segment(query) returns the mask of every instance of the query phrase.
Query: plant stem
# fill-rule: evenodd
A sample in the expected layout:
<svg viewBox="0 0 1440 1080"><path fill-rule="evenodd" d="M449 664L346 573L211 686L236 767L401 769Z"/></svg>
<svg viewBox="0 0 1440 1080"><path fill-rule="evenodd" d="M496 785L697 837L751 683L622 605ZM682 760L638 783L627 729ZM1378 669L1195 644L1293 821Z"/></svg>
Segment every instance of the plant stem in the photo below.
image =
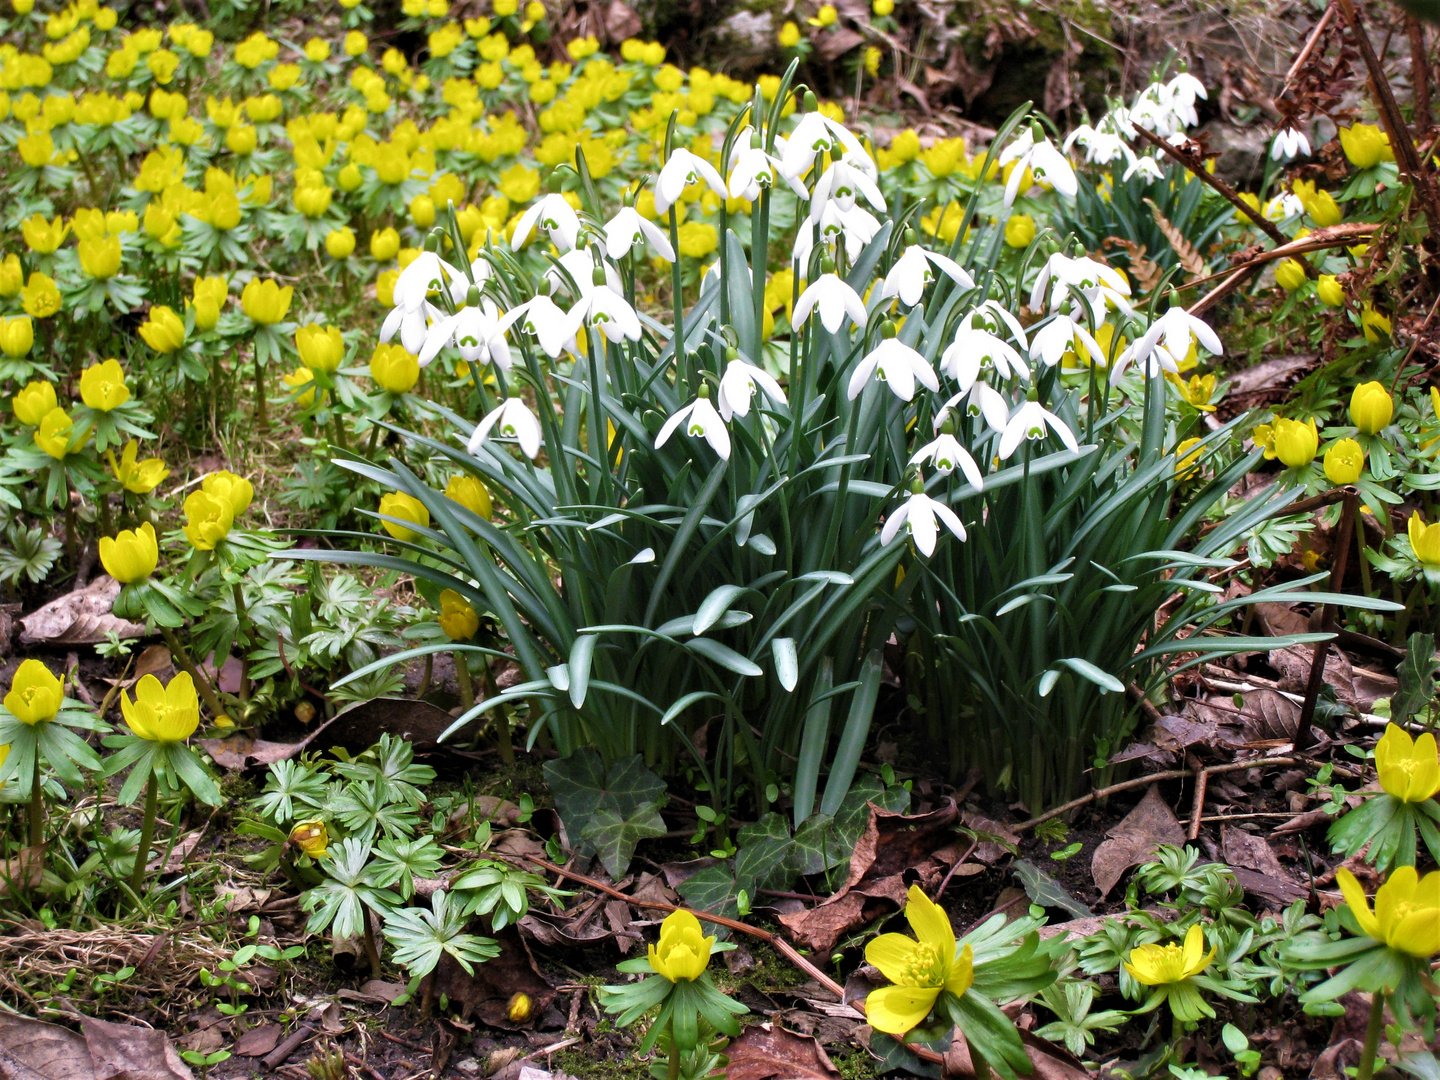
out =
<svg viewBox="0 0 1440 1080"><path fill-rule="evenodd" d="M1379 1038L1382 1030L1385 1005L1385 994L1381 991L1376 991L1372 996L1372 1004L1361 1055L1356 1075L1356 1080L1370 1080L1373 1075L1379 1042Z"/></svg>
<svg viewBox="0 0 1440 1080"><path fill-rule="evenodd" d="M1172 1012L1171 1055L1172 1062L1178 1065L1182 1063L1184 1057L1182 1048L1185 1031L1184 1025L1178 1016Z"/></svg>
<svg viewBox="0 0 1440 1080"><path fill-rule="evenodd" d="M678 1080L681 1063L681 1056L676 1037L673 1018L670 1023L669 1052L667 1067L667 1080Z"/></svg>
<svg viewBox="0 0 1440 1080"><path fill-rule="evenodd" d="M512 731L509 720L508 706L500 705L494 709L494 721L496 728L499 755L503 764L515 764L515 755L512 740ZM483 680L487 697L493 697L500 693L487 663Z"/></svg>
<svg viewBox="0 0 1440 1080"><path fill-rule="evenodd" d="M147 782L144 808L139 841L129 883L138 903L145 875L146 865L152 843L154 827L158 805L158 787L156 775L152 772Z"/></svg>
<svg viewBox="0 0 1440 1080"><path fill-rule="evenodd" d="M41 781L41 769L39 751L37 745L33 769L29 810L29 846L37 847L43 844L43 830L45 818L44 796Z"/></svg>
<svg viewBox="0 0 1440 1080"><path fill-rule="evenodd" d="M214 689L199 671L191 658L172 630L168 627L160 626L161 635L180 667L190 675L201 698L217 720L226 714Z"/></svg>
<svg viewBox="0 0 1440 1080"><path fill-rule="evenodd" d="M250 636L247 630L247 610L244 600L242 583L238 581L232 583L232 593L234 601L237 623L236 643L240 649L241 670L239 696L241 702L248 702L250 694L250 681L248 671L249 664L247 651Z"/></svg>
<svg viewBox="0 0 1440 1080"><path fill-rule="evenodd" d="M368 908L363 910L364 940L367 955L371 964L372 977L379 979L382 974L381 961L374 935L371 919L371 914Z"/></svg>
<svg viewBox="0 0 1440 1080"><path fill-rule="evenodd" d="M266 393L261 363L257 352L253 359L256 394L256 404L255 423L257 431L264 431L267 426Z"/></svg>
<svg viewBox="0 0 1440 1080"><path fill-rule="evenodd" d="M453 657L461 701L461 707L467 711L473 707L475 703L474 685L463 653L455 652Z"/></svg>

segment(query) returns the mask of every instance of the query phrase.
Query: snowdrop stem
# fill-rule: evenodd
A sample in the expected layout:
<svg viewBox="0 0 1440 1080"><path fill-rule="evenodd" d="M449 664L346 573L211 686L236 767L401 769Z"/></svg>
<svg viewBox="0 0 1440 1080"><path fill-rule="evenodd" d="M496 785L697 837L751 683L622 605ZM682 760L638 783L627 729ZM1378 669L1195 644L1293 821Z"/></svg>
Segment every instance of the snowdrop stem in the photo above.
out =
<svg viewBox="0 0 1440 1080"><path fill-rule="evenodd" d="M766 278L770 200L770 189L760 190L754 225L752 232L753 266L760 269L752 270L752 288L754 311L754 340L749 345L751 358L760 358L763 350Z"/></svg>
<svg viewBox="0 0 1440 1080"><path fill-rule="evenodd" d="M681 256L678 235L677 204L672 204L669 209L669 235L671 247L675 257L671 264L673 319L673 345L677 369L683 354L684 332L684 314L680 260Z"/></svg>

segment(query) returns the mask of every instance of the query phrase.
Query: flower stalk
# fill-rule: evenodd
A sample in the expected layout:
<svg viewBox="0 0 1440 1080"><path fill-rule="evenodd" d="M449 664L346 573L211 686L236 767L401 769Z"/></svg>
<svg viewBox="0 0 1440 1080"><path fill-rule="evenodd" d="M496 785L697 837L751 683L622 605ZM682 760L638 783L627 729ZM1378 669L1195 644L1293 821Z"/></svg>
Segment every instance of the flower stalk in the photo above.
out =
<svg viewBox="0 0 1440 1080"><path fill-rule="evenodd" d="M147 782L139 840L129 883L137 908L141 901L141 891L153 838L154 828L158 807L158 785L157 778L153 772Z"/></svg>

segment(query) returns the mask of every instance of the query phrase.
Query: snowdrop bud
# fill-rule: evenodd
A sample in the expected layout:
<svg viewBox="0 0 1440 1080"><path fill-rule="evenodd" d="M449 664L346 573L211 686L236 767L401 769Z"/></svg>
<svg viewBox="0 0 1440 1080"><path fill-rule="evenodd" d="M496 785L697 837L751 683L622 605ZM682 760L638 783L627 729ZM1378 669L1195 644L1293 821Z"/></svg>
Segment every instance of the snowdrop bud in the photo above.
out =
<svg viewBox="0 0 1440 1080"><path fill-rule="evenodd" d="M703 399L708 399L710 396L710 389L708 383L702 381L697 390L697 397Z"/></svg>
<svg viewBox="0 0 1440 1080"><path fill-rule="evenodd" d="M941 435L954 435L956 430L955 423L947 411L946 417L941 426L940 431Z"/></svg>
<svg viewBox="0 0 1440 1080"><path fill-rule="evenodd" d="M817 111L818 107L818 100L813 91L807 89L804 94L803 101L804 111L808 113Z"/></svg>
<svg viewBox="0 0 1440 1080"><path fill-rule="evenodd" d="M895 338L898 332L894 322L891 320L887 319L882 322L880 330L882 340L889 340Z"/></svg>
<svg viewBox="0 0 1440 1080"><path fill-rule="evenodd" d="M548 276L542 276L536 284L537 295L542 296L550 296L553 289L553 280Z"/></svg>
<svg viewBox="0 0 1440 1080"><path fill-rule="evenodd" d="M917 470L914 477L911 482L910 491L914 494L923 494L924 488L923 475Z"/></svg>
<svg viewBox="0 0 1440 1080"><path fill-rule="evenodd" d="M603 266L597 265L592 270L592 283L596 286L604 286L607 282L607 278L605 270Z"/></svg>
<svg viewBox="0 0 1440 1080"><path fill-rule="evenodd" d="M1037 386L1031 385L1027 390L1027 400L1031 402L1038 402L1039 395Z"/></svg>
<svg viewBox="0 0 1440 1080"><path fill-rule="evenodd" d="M481 301L481 292L479 286L475 284L471 284L468 289L466 297L466 305L470 307L478 307Z"/></svg>
<svg viewBox="0 0 1440 1080"><path fill-rule="evenodd" d="M1076 237L1072 242L1071 246L1072 252L1072 257L1077 258L1085 257L1087 253L1083 243Z"/></svg>
<svg viewBox="0 0 1440 1080"><path fill-rule="evenodd" d="M726 348L725 353L725 358L727 362L734 361L739 359L739 350L732 345Z"/></svg>
<svg viewBox="0 0 1440 1080"><path fill-rule="evenodd" d="M836 272L835 261L829 254L822 256L820 269L822 274L832 274Z"/></svg>
<svg viewBox="0 0 1440 1080"><path fill-rule="evenodd" d="M547 186L549 192L553 194L560 194L563 188L564 177L560 169L556 169L549 175Z"/></svg>
<svg viewBox="0 0 1440 1080"><path fill-rule="evenodd" d="M1032 120L1030 124L1030 131L1033 142L1038 143L1044 140L1044 135L1042 127L1036 120Z"/></svg>
<svg viewBox="0 0 1440 1080"><path fill-rule="evenodd" d="M439 230L432 230L426 237L424 244L424 250L431 253L438 253L440 245Z"/></svg>
<svg viewBox="0 0 1440 1080"><path fill-rule="evenodd" d="M904 244L908 247L913 246L919 243L919 237L913 227L907 227L904 233L903 240Z"/></svg>

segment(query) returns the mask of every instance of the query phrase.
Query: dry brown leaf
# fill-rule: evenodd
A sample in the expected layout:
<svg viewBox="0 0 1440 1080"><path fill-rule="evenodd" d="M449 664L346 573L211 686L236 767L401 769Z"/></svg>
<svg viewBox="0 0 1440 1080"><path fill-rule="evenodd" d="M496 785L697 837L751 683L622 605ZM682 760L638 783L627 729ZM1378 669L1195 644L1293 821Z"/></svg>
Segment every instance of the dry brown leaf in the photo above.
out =
<svg viewBox="0 0 1440 1080"><path fill-rule="evenodd" d="M278 1044L282 1030L280 1025L268 1022L244 1032L236 1041L233 1048L233 1053L240 1056L255 1057L262 1057L270 1053Z"/></svg>
<svg viewBox="0 0 1440 1080"><path fill-rule="evenodd" d="M1159 793L1158 786L1152 784L1136 807L1119 823L1107 832L1108 839L1098 846L1092 858L1092 876L1102 898L1106 896L1128 869L1148 860L1161 844L1184 844L1185 833L1174 813Z"/></svg>
<svg viewBox="0 0 1440 1080"><path fill-rule="evenodd" d="M120 590L119 582L103 574L83 588L58 597L30 614L20 618L22 629L20 639L23 644L78 645L104 642L111 631L124 639L144 638L149 632L144 626L112 615L112 603Z"/></svg>
<svg viewBox="0 0 1440 1080"><path fill-rule="evenodd" d="M194 1080L193 1075L164 1033L155 1030L80 1017L81 1033L21 1016L0 1013L0 1080Z"/></svg>
<svg viewBox="0 0 1440 1080"><path fill-rule="evenodd" d="M1280 880L1288 880L1289 876L1283 868L1265 839L1230 825L1222 825L1221 833L1222 851L1226 862L1233 868L1246 868Z"/></svg>
<svg viewBox="0 0 1440 1080"><path fill-rule="evenodd" d="M1142 292L1148 293L1160 285L1164 275L1163 269L1154 261L1146 257L1147 247L1126 238L1115 236L1108 236L1102 243L1103 247L1120 247L1127 253L1131 275Z"/></svg>
<svg viewBox="0 0 1440 1080"><path fill-rule="evenodd" d="M45 845L22 848L15 856L0 862L0 898L9 895L12 888L16 887L23 892L32 890L38 886L42 880L45 864Z"/></svg>
<svg viewBox="0 0 1440 1080"><path fill-rule="evenodd" d="M766 1023L749 1027L725 1049L730 1061L724 1072L728 1080L836 1080L840 1075L817 1039L796 1034L781 1027Z"/></svg>
<svg viewBox="0 0 1440 1080"><path fill-rule="evenodd" d="M1207 272L1207 266L1203 258L1180 229L1167 219L1155 202L1148 198L1144 200L1150 208L1157 226L1175 252L1183 269L1193 277L1203 277Z"/></svg>

